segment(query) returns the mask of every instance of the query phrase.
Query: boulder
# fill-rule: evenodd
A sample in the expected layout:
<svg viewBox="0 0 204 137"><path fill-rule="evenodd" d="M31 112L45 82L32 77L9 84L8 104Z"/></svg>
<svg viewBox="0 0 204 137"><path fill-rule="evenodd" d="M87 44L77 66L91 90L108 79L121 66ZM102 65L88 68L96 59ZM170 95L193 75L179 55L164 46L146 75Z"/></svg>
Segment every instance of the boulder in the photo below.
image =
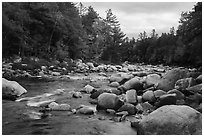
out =
<svg viewBox="0 0 204 137"><path fill-rule="evenodd" d="M198 93L196 93L194 94L189 96L185 98L185 104L186 104L194 108L197 108L198 107L201 102L202 104L202 95Z"/></svg>
<svg viewBox="0 0 204 137"><path fill-rule="evenodd" d="M131 104L135 104L133 105L137 104L137 94L136 90L132 89L133 90L128 90L126 93L126 102L130 103Z"/></svg>
<svg viewBox="0 0 204 137"><path fill-rule="evenodd" d="M107 91L103 89L99 89L95 91L96 92L91 93L90 98L94 99L98 98L99 95L105 92L107 92Z"/></svg>
<svg viewBox="0 0 204 137"><path fill-rule="evenodd" d="M201 84L202 82L202 75L200 75L195 79L197 84Z"/></svg>
<svg viewBox="0 0 204 137"><path fill-rule="evenodd" d="M121 85L117 82L113 82L108 85L111 87L116 87L116 88Z"/></svg>
<svg viewBox="0 0 204 137"><path fill-rule="evenodd" d="M87 62L86 65L91 69L95 68L94 67L94 64L90 62Z"/></svg>
<svg viewBox="0 0 204 137"><path fill-rule="evenodd" d="M98 111L101 110L112 109L116 111L117 110L124 104L124 102L120 100L118 96L114 94L110 93L102 93L102 94L98 96L98 103L96 108Z"/></svg>
<svg viewBox="0 0 204 137"><path fill-rule="evenodd" d="M118 95L121 95L122 93L122 91L115 88L113 88L112 90L111 88L111 93Z"/></svg>
<svg viewBox="0 0 204 137"><path fill-rule="evenodd" d="M165 91L161 90L155 90L154 92L155 98L158 98L163 95L167 94Z"/></svg>
<svg viewBox="0 0 204 137"><path fill-rule="evenodd" d="M138 103L142 103L143 101L142 96L137 96L137 99Z"/></svg>
<svg viewBox="0 0 204 137"><path fill-rule="evenodd" d="M95 88L89 85L86 85L80 92L88 93L89 94L95 90Z"/></svg>
<svg viewBox="0 0 204 137"><path fill-rule="evenodd" d="M159 101L155 103L156 108L158 108L165 105L176 105L177 98L177 94L175 93L171 94L168 94L160 96L159 100L157 100Z"/></svg>
<svg viewBox="0 0 204 137"><path fill-rule="evenodd" d="M167 94L174 94L175 93L176 94L176 98L177 100L181 100L185 98L185 95L183 93L176 89L173 89L169 91L168 90Z"/></svg>
<svg viewBox="0 0 204 137"><path fill-rule="evenodd" d="M160 80L158 84L157 89L162 89L160 90L168 91L172 89L174 89L176 81L180 79L182 79L188 77L188 69L187 69L175 68L177 69L173 69L164 74L164 75Z"/></svg>
<svg viewBox="0 0 204 137"><path fill-rule="evenodd" d="M79 109L77 112L82 114L89 115L90 115L94 114L94 109L88 106L83 106L80 108Z"/></svg>
<svg viewBox="0 0 204 137"><path fill-rule="evenodd" d="M81 92L74 92L73 95L74 98L82 98L82 96Z"/></svg>
<svg viewBox="0 0 204 137"><path fill-rule="evenodd" d="M187 78L183 79L179 79L175 84L175 89L182 91L186 90L186 88L188 88L194 85L195 85L195 80L192 78Z"/></svg>
<svg viewBox="0 0 204 137"><path fill-rule="evenodd" d="M146 114L152 112L154 110L154 106L147 102L143 102L145 103L140 103L136 105L136 108L139 113L143 113Z"/></svg>
<svg viewBox="0 0 204 137"><path fill-rule="evenodd" d="M2 78L2 98L5 99L14 100L18 97L25 93L27 93L27 90L21 86L18 82L14 81L10 81L5 79L6 78Z"/></svg>
<svg viewBox="0 0 204 137"><path fill-rule="evenodd" d="M157 101L156 100L154 93L152 90L150 90L146 91L145 93L143 93L142 97L144 101L153 102Z"/></svg>
<svg viewBox="0 0 204 137"><path fill-rule="evenodd" d="M135 76L142 77L147 76L148 73L146 72L133 72L131 73Z"/></svg>
<svg viewBox="0 0 204 137"><path fill-rule="evenodd" d="M161 107L154 111L148 115L143 117L139 122L133 122L131 125L137 129L138 136L139 135L201 135L202 133L202 114L194 109L188 106L182 105L167 105L162 107Z"/></svg>
<svg viewBox="0 0 204 137"><path fill-rule="evenodd" d="M71 106L68 104L59 104L55 102L53 102L49 104L48 107L50 110L57 111L71 111Z"/></svg>
<svg viewBox="0 0 204 137"><path fill-rule="evenodd" d="M137 111L136 107L132 104L128 103L124 104L120 109L119 107L118 112L127 111L129 115L135 115Z"/></svg>
<svg viewBox="0 0 204 137"><path fill-rule="evenodd" d="M192 93L198 93L202 94L202 84L198 84L198 85L193 86L186 89L188 91Z"/></svg>
<svg viewBox="0 0 204 137"><path fill-rule="evenodd" d="M161 79L160 75L156 74L150 74L146 76L145 81L145 86L144 84L145 88L146 88L157 85L160 79Z"/></svg>
<svg viewBox="0 0 204 137"><path fill-rule="evenodd" d="M124 83L120 88L121 89L125 91L132 89L139 90L143 89L143 83L141 82L139 77L135 77L131 79Z"/></svg>
<svg viewBox="0 0 204 137"><path fill-rule="evenodd" d="M51 75L55 76L59 76L62 75L58 72L51 72Z"/></svg>

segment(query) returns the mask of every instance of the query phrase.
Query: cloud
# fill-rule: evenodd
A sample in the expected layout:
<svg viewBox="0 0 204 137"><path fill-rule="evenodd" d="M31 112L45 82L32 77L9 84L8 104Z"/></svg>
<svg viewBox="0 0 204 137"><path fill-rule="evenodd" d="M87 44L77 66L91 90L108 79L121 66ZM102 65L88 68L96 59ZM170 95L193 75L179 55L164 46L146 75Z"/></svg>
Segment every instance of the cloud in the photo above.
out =
<svg viewBox="0 0 204 137"><path fill-rule="evenodd" d="M169 32L170 27L174 27L177 28L179 19L182 11L189 11L193 8L194 2L84 2L83 4L88 7L88 6L92 6L97 12L101 17L105 18L106 14L105 11L109 9L112 9L113 14L117 16L117 18L120 22L122 31L127 34L128 37L137 37L139 33L145 31L148 33L150 33L152 29L156 29L156 33L160 34L163 32Z"/></svg>

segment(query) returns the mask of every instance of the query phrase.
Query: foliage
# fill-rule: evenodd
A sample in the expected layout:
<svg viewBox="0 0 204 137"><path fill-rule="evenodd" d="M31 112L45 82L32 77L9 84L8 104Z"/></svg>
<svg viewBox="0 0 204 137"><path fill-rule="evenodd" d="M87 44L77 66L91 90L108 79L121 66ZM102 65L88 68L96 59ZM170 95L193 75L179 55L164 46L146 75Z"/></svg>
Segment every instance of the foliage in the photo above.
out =
<svg viewBox="0 0 204 137"><path fill-rule="evenodd" d="M79 58L83 60L107 61L111 63L120 63L125 61L136 62L142 62L155 64L182 65L188 65L201 66L202 62L202 3L198 2L190 12L184 12L181 14L180 23L176 31L174 27L170 28L169 33L163 33L159 36L154 28L148 37L145 31L139 34L137 39L134 38L130 39L122 32L118 19L113 13L111 9L106 11L106 18L104 19L100 17L93 7L89 6L87 9L82 3L58 2L51 3L47 2L2 2L2 52L3 57L9 57L15 55L23 57L27 56L28 57L33 56L44 59L59 60L62 64L64 60L75 59Z"/></svg>

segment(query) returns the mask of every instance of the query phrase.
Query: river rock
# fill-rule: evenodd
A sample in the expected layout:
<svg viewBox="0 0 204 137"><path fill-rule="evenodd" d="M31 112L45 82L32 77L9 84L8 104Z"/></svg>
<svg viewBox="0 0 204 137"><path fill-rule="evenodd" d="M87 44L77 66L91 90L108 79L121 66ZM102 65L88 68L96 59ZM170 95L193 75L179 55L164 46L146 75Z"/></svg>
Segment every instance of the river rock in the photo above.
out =
<svg viewBox="0 0 204 137"><path fill-rule="evenodd" d="M121 95L122 93L122 91L115 88L113 88L112 90L111 88L111 93L118 95Z"/></svg>
<svg viewBox="0 0 204 137"><path fill-rule="evenodd" d="M181 100L185 98L185 95L183 93L176 89L173 89L169 91L168 90L167 94L174 94L175 93L176 94L176 98L177 100Z"/></svg>
<svg viewBox="0 0 204 137"><path fill-rule="evenodd" d="M138 103L142 103L143 101L143 100L142 96L137 96L137 99Z"/></svg>
<svg viewBox="0 0 204 137"><path fill-rule="evenodd" d="M198 93L196 93L194 94L189 96L185 98L185 103L190 106L194 108L197 108L202 101L202 95Z"/></svg>
<svg viewBox="0 0 204 137"><path fill-rule="evenodd" d="M131 73L135 76L142 77L147 76L148 73L146 72L133 72Z"/></svg>
<svg viewBox="0 0 204 137"><path fill-rule="evenodd" d="M87 85L79 92L84 92L89 94L95 90L95 88L89 85Z"/></svg>
<svg viewBox="0 0 204 137"><path fill-rule="evenodd" d="M90 98L94 99L98 98L99 95L105 92L106 92L106 91L102 89L98 89L97 91L93 92L90 96Z"/></svg>
<svg viewBox="0 0 204 137"><path fill-rule="evenodd" d="M116 111L117 110L124 104L124 102L120 100L118 96L114 94L110 93L102 93L102 94L98 96L98 103L96 108L98 111L101 110L112 109Z"/></svg>
<svg viewBox="0 0 204 137"><path fill-rule="evenodd" d="M162 107L161 107L154 111L148 115L143 117L141 121L137 122L135 122L132 124L137 130L138 135L201 135L202 133L202 114L194 109L188 106L182 105L167 105Z"/></svg>
<svg viewBox="0 0 204 137"><path fill-rule="evenodd" d="M177 94L175 93L171 94L168 94L160 96L159 100L157 100L159 101L155 103L155 106L158 108L165 105L176 105L177 98Z"/></svg>
<svg viewBox="0 0 204 137"><path fill-rule="evenodd" d="M68 104L59 104L55 102L53 102L49 104L48 107L50 110L57 111L71 111L71 106Z"/></svg>
<svg viewBox="0 0 204 137"><path fill-rule="evenodd" d="M172 89L174 89L175 84L177 80L182 79L188 77L188 69L187 69L175 68L177 69L173 69L164 74L164 75L160 80L158 84L157 89L162 89L160 90L168 91Z"/></svg>
<svg viewBox="0 0 204 137"><path fill-rule="evenodd" d="M51 75L56 76L60 76L61 75L60 72L51 72Z"/></svg>
<svg viewBox="0 0 204 137"><path fill-rule="evenodd" d="M118 109L118 112L125 111L127 111L129 115L135 115L137 111L136 107L132 104L128 103L125 103L122 107Z"/></svg>
<svg viewBox="0 0 204 137"><path fill-rule="evenodd" d="M138 77L135 77L131 79L126 82L121 86L120 85L120 89L126 91L132 89L139 90L143 89L143 83L139 80L142 80Z"/></svg>
<svg viewBox="0 0 204 137"><path fill-rule="evenodd" d="M148 113L152 112L154 110L154 106L147 102L143 102L145 103L140 103L136 105L136 108L139 113L147 114Z"/></svg>
<svg viewBox="0 0 204 137"><path fill-rule="evenodd" d="M117 82L113 82L108 85L111 87L117 87L121 85Z"/></svg>
<svg viewBox="0 0 204 137"><path fill-rule="evenodd" d="M142 97L144 101L153 102L157 101L156 100L154 93L152 90L150 90L146 91L145 93L143 93Z"/></svg>
<svg viewBox="0 0 204 137"><path fill-rule="evenodd" d="M154 93L155 98L158 98L163 95L167 94L165 91L161 90L155 90Z"/></svg>
<svg viewBox="0 0 204 137"><path fill-rule="evenodd" d="M94 109L88 106L85 106L81 107L78 111L79 113L87 115L91 115L94 114Z"/></svg>
<svg viewBox="0 0 204 137"><path fill-rule="evenodd" d="M25 93L27 93L27 90L21 86L18 82L14 81L10 81L5 79L6 78L2 78L2 98L5 99L9 99L14 100L18 97Z"/></svg>
<svg viewBox="0 0 204 137"><path fill-rule="evenodd" d="M198 84L198 85L193 86L186 89L188 91L194 93L198 93L202 94L202 84Z"/></svg>
<svg viewBox="0 0 204 137"><path fill-rule="evenodd" d="M74 98L82 98L82 96L81 92L74 92L73 95Z"/></svg>
<svg viewBox="0 0 204 137"><path fill-rule="evenodd" d="M186 88L188 88L194 85L195 85L195 80L192 78L184 78L186 79L181 79L176 82L175 85L175 89L182 91L186 90Z"/></svg>
<svg viewBox="0 0 204 137"><path fill-rule="evenodd" d="M137 94L136 90L132 89L133 90L128 90L126 93L126 102L130 103L131 104L137 104Z"/></svg>
<svg viewBox="0 0 204 137"><path fill-rule="evenodd" d="M195 79L197 84L201 84L202 82L202 75L199 76Z"/></svg>
<svg viewBox="0 0 204 137"><path fill-rule="evenodd" d="M90 62L87 62L86 65L91 69L95 68L94 67L94 64Z"/></svg>
<svg viewBox="0 0 204 137"><path fill-rule="evenodd" d="M158 83L161 78L160 75L156 74L150 74L146 76L145 81L145 86L144 84L145 88L147 88L158 84Z"/></svg>

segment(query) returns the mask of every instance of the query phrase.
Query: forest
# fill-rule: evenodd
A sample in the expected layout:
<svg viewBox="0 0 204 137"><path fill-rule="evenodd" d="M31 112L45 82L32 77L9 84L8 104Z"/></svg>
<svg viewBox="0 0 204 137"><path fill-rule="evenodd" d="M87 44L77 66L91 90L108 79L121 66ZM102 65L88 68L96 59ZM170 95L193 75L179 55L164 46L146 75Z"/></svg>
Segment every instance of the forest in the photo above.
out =
<svg viewBox="0 0 204 137"><path fill-rule="evenodd" d="M3 58L9 58L15 56L19 56L23 58L30 57L32 56L48 60L57 60L61 62L64 60L77 59L81 59L84 61L102 61L117 64L127 61L134 63L161 64L169 65L190 66L198 67L202 66L202 3L200 2L195 4L191 11L182 12L181 15L178 28L176 28L169 26L169 33L163 33L159 36L154 28L149 36L145 31L140 33L137 38L130 38L126 37L125 33L121 30L119 21L113 11L109 8L106 12L106 18L102 18L91 6L86 7L81 3L75 3L69 2L63 3L29 2L12 2L8 3L3 1L2 6L2 51Z"/></svg>

